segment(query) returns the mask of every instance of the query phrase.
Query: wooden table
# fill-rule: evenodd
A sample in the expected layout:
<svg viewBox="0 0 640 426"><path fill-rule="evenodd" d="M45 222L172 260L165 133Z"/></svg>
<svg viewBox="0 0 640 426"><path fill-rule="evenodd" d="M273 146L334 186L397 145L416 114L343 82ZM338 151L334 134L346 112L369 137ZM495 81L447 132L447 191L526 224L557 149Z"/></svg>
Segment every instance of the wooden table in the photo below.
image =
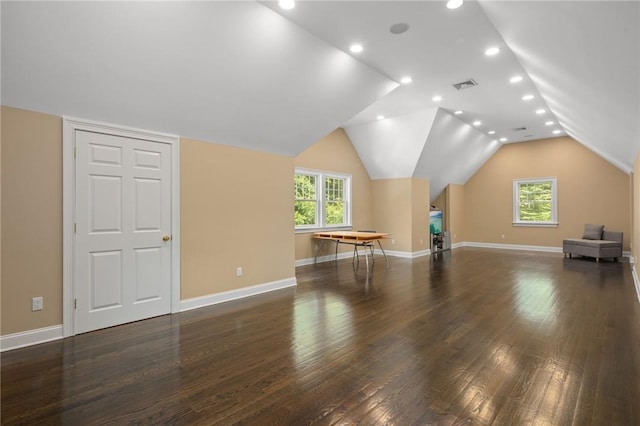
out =
<svg viewBox="0 0 640 426"><path fill-rule="evenodd" d="M354 231L325 231L314 233L313 238L321 240L321 243L316 250L314 261L314 265L317 261L318 255L325 241L333 241L336 243L335 254L335 260L337 260L338 244L348 244L353 245L356 251L358 246L365 247L365 257L367 268L367 270L369 265L366 247L372 246L376 240L385 258L386 264L388 268L388 260L380 241L391 234L386 233Z"/></svg>

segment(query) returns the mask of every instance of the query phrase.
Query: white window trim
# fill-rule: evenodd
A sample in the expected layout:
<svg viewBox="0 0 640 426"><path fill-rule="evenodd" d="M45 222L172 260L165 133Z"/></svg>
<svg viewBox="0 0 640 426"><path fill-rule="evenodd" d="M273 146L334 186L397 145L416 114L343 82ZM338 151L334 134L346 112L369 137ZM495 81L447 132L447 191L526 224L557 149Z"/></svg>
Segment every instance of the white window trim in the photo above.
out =
<svg viewBox="0 0 640 426"><path fill-rule="evenodd" d="M351 185L352 175L336 172L302 168L295 168L294 175L300 174L309 175L313 175L317 177L316 182L317 187L316 192L318 203L318 208L316 212L316 224L312 225L294 225L296 233L314 232L324 230L343 230L352 228L352 198ZM325 203L324 184L325 178L338 178L346 180L344 191L345 191L346 223L338 225L324 225L325 216L324 218Z"/></svg>
<svg viewBox="0 0 640 426"><path fill-rule="evenodd" d="M513 179L513 226L538 227L558 227L558 218L557 211L558 207L557 202L557 177L542 177L539 178ZM525 183L545 183L547 182L551 182L552 200L552 217L551 221L540 222L526 221L520 220L519 213L519 185Z"/></svg>

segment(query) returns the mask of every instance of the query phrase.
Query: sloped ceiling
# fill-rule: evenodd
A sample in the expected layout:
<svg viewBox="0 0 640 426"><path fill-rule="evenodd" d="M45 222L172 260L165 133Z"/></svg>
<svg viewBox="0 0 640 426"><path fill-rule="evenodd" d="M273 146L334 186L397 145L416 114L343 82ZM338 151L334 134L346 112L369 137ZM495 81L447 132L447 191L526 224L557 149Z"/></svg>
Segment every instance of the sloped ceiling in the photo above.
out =
<svg viewBox="0 0 640 426"><path fill-rule="evenodd" d="M316 37L257 2L2 2L2 101L4 105L60 115L67 115L177 134L198 139L288 155L297 155L361 110L397 87L397 83Z"/></svg>
<svg viewBox="0 0 640 426"><path fill-rule="evenodd" d="M622 170L629 172L633 169L633 162L640 148L640 1L546 1L498 2L482 0L480 5L516 56L557 118L569 135Z"/></svg>
<svg viewBox="0 0 640 426"><path fill-rule="evenodd" d="M437 113L437 109L433 108L369 123L344 127L359 156L365 165L369 174L372 179L412 177Z"/></svg>
<svg viewBox="0 0 640 426"><path fill-rule="evenodd" d="M431 202L451 183L464 184L501 146L498 142L443 109L433 108L369 123L351 125L344 127L361 159L366 166L371 179L414 177L429 179Z"/></svg>
<svg viewBox="0 0 640 426"><path fill-rule="evenodd" d="M464 184L501 146L497 141L451 114L439 108L425 144L412 176L430 180L430 196L432 201L443 191L448 184Z"/></svg>
<svg viewBox="0 0 640 426"><path fill-rule="evenodd" d="M67 115L177 134L196 139L295 156L337 127L345 127L372 178L412 175L432 180L432 197L447 183L464 183L501 144L546 138L568 134L627 173L640 147L640 3L636 1L465 1L461 8L449 11L443 1L299 1L293 10L281 10L275 2L2 2L2 105L61 115ZM451 84L473 78L479 85L459 92ZM391 25L405 22L410 29L402 34L390 33ZM483 51L492 45L501 48L499 55L487 57ZM363 43L363 53L349 53L350 43ZM413 76L413 83L400 86L398 82L405 75ZM514 74L524 77L518 84L508 82ZM532 101L522 101L523 94L533 94Z"/></svg>

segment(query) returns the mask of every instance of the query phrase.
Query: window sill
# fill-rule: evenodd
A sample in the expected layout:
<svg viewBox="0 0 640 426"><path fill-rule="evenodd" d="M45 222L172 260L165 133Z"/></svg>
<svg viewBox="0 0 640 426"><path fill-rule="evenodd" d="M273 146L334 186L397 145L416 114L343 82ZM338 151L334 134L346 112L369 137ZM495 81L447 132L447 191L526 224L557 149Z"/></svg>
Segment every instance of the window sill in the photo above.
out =
<svg viewBox="0 0 640 426"><path fill-rule="evenodd" d="M295 234L300 234L311 233L327 231L349 230L352 230L352 226L350 225L344 225L346 226L325 227L313 228L295 229Z"/></svg>
<svg viewBox="0 0 640 426"><path fill-rule="evenodd" d="M558 222L513 222L512 225L516 227L548 227L546 228L554 227L558 227Z"/></svg>

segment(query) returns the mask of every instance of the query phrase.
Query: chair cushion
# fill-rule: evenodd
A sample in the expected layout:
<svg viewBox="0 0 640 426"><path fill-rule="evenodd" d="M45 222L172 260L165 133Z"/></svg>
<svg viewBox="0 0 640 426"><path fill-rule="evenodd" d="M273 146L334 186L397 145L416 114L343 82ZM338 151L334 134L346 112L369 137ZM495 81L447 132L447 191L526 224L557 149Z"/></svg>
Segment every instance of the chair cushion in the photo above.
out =
<svg viewBox="0 0 640 426"><path fill-rule="evenodd" d="M600 240L602 236L603 228L604 230L604 225L603 225L586 224L584 230L583 236L582 237L583 239L596 240Z"/></svg>
<svg viewBox="0 0 640 426"><path fill-rule="evenodd" d="M577 239L563 239L563 245L571 245L598 248L616 248L621 246L621 243L616 241L599 240Z"/></svg>

